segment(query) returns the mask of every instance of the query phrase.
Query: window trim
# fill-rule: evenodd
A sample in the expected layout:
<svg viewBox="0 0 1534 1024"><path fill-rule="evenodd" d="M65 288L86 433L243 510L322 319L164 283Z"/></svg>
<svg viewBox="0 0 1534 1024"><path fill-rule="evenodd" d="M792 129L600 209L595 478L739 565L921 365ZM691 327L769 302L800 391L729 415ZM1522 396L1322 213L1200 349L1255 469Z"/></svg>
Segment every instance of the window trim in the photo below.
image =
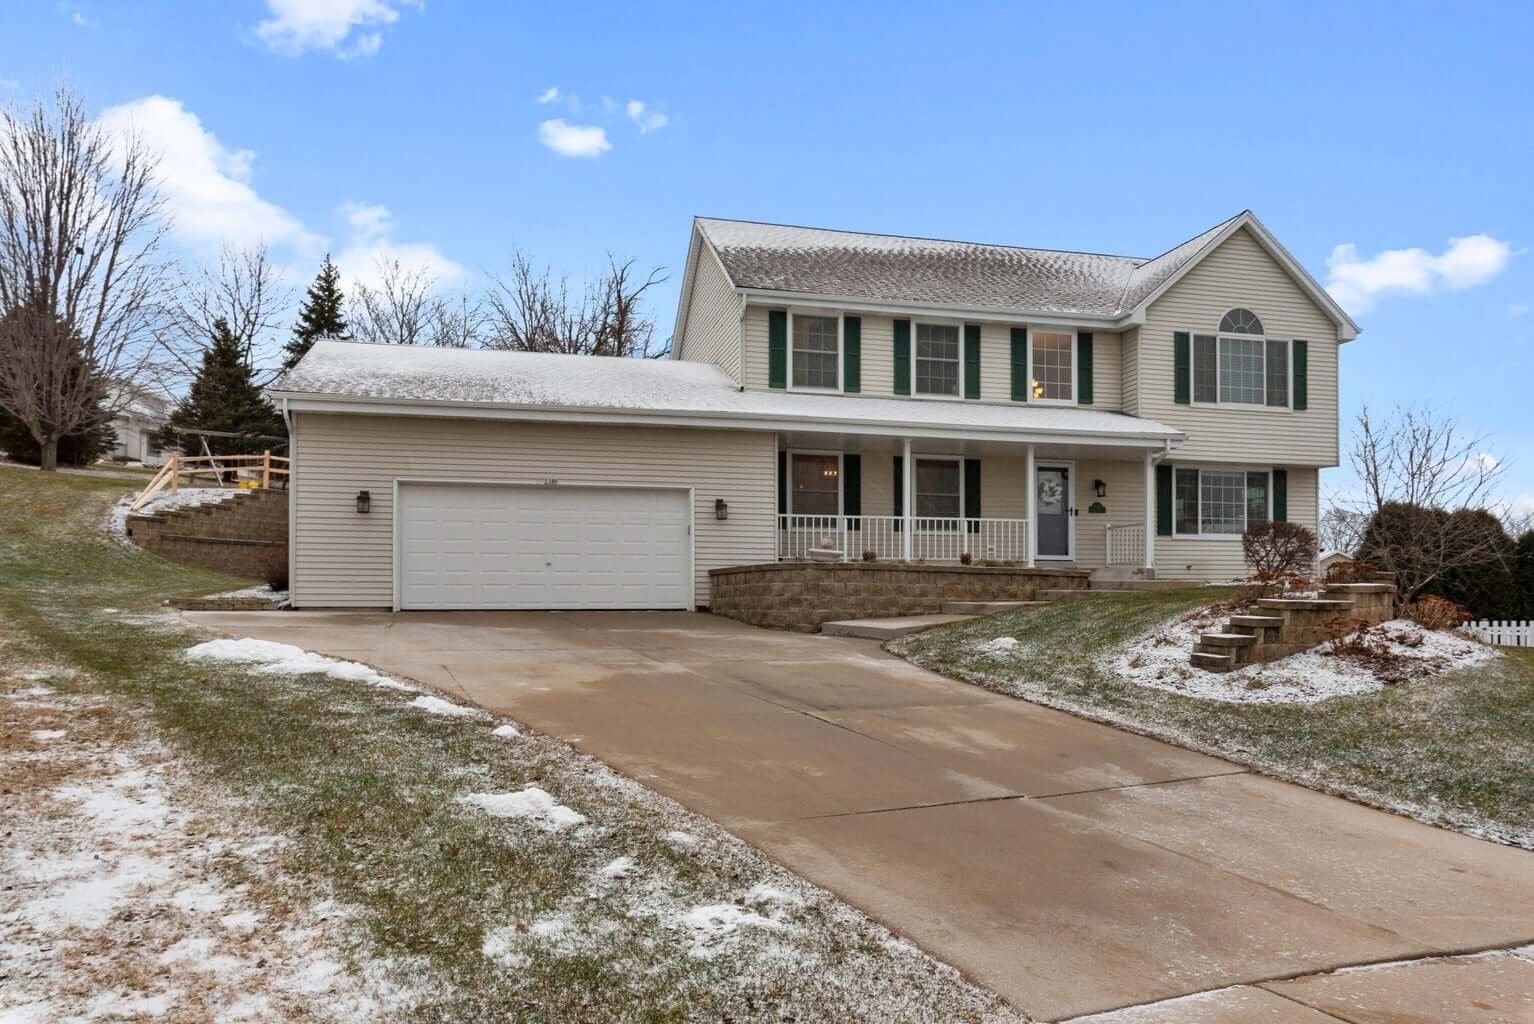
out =
<svg viewBox="0 0 1534 1024"><path fill-rule="evenodd" d="M1065 407L1079 405L1079 356L1078 352L1079 334L1078 329L1042 324L1027 324L1027 382L1027 403ZM1067 399L1053 399L1035 396L1033 390L1036 379L1035 370L1037 363L1035 356L1035 346L1039 332L1070 335L1069 365L1071 374L1071 397Z"/></svg>
<svg viewBox="0 0 1534 1024"><path fill-rule="evenodd" d="M845 505L844 483L845 475L844 452L826 449L808 449L790 448L785 450L788 458L785 476L786 480L785 514L789 516L801 515L822 518L830 518L832 514L796 512L793 506L795 496L793 465L794 459L800 455L819 457L834 456L837 460L837 497L835 517L842 518Z"/></svg>
<svg viewBox="0 0 1534 1024"><path fill-rule="evenodd" d="M1294 338L1269 334L1255 335L1224 333L1218 330L1219 323L1234 310L1243 309L1262 319L1250 306L1229 308L1216 319L1214 329L1175 328L1189 335L1190 378L1189 403L1194 407L1285 413L1294 413ZM1227 340L1256 341L1262 343L1264 403L1228 402L1220 399L1223 380L1221 353L1222 343ZM1267 342L1282 342L1285 346L1288 369L1288 382L1285 405L1266 405L1267 369ZM1194 339L1198 336L1212 336L1215 340L1215 388L1216 396L1214 401L1198 400L1194 379L1197 373L1196 346Z"/></svg>
<svg viewBox="0 0 1534 1024"><path fill-rule="evenodd" d="M966 520L964 471L963 467L964 457L955 455L922 454L912 453L911 480L909 486L910 518L914 520L947 520L954 517L940 516L925 516L916 514L916 504L918 495L917 480L919 473L919 462L948 462L958 464L958 494L959 520Z"/></svg>
<svg viewBox="0 0 1534 1024"><path fill-rule="evenodd" d="M1176 509L1176 480L1178 471L1190 470L1200 474L1198 491L1200 508L1196 511L1195 519L1202 528L1202 486L1201 475L1203 471L1244 474L1261 473L1266 475L1268 480L1266 496L1268 522L1272 522L1274 497L1273 484L1274 467L1257 465L1170 463L1173 479L1172 539L1203 541L1222 541L1239 543L1244 532L1251 525L1248 520L1246 501L1242 503L1243 530L1239 533L1186 533L1178 531ZM1277 407L1273 407L1274 411L1282 411Z"/></svg>
<svg viewBox="0 0 1534 1024"><path fill-rule="evenodd" d="M919 318L911 318L910 356L911 394L905 397L942 401L964 401L964 371L967 343L965 332L966 321L927 317ZM957 328L958 336L958 347L957 370L958 394L940 394L918 391L919 375L917 371L918 357L918 325L949 327Z"/></svg>
<svg viewBox="0 0 1534 1024"><path fill-rule="evenodd" d="M787 309L786 348L786 390L806 393L837 394L844 393L844 364L845 358L844 313L832 313L822 310L798 309L791 307ZM794 381L794 321L796 316L820 319L833 318L837 324L836 365L837 385L833 388L796 385Z"/></svg>

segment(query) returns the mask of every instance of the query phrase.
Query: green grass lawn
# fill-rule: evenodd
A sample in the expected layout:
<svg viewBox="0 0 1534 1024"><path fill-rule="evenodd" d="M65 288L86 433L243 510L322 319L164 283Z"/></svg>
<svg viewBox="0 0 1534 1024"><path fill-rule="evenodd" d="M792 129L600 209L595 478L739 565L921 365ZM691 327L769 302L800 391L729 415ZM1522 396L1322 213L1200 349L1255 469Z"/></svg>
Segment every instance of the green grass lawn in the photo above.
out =
<svg viewBox="0 0 1534 1024"><path fill-rule="evenodd" d="M412 995L400 1020L439 1021L1011 1021L1020 1019L997 1000L824 893L797 880L718 828L548 737L497 738L492 718L446 718L404 708L413 695L315 676L255 676L239 665L185 661L182 651L206 637L158 609L163 596L228 589L242 582L180 566L113 544L100 529L108 508L133 482L0 468L0 683L16 690L20 667L42 663L66 667L49 685L101 697L152 722L174 755L244 808L260 827L287 839L268 867L296 900L337 899L354 919L353 969L385 972ZM554 834L522 820L490 818L455 802L469 792L512 792L536 783L590 819L577 829ZM684 920L686 911L709 906L773 916L772 927L743 927L732 939L711 944ZM504 930L521 949L514 967L486 956L486 937ZM603 881L600 870L620 856L634 858L633 877ZM790 894L774 911L750 893L764 882ZM534 942L540 921L564 927L560 941ZM677 845L672 830L699 836L697 846Z"/></svg>
<svg viewBox="0 0 1534 1024"><path fill-rule="evenodd" d="M1129 642L1184 613L1226 596L1221 590L1202 589L1114 595L1003 614L913 635L890 644L891 649L920 665L1006 694L1042 703L1230 758L1277 776L1472 833L1534 848L1534 650L1509 649L1495 661L1359 696L1340 697L1309 705L1228 704L1132 685L1112 672L1113 657ZM1001 636L1017 637L1019 646L1007 652L980 652L976 644Z"/></svg>

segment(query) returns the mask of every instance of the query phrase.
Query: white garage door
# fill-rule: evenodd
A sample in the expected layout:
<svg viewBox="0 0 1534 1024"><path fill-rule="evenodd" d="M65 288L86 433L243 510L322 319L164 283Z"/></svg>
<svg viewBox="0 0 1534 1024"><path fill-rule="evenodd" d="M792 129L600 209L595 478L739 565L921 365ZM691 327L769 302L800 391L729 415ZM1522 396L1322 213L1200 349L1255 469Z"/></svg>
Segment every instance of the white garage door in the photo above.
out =
<svg viewBox="0 0 1534 1024"><path fill-rule="evenodd" d="M565 486L551 487L444 484L400 484L398 514L402 609L626 609L691 608L689 495L687 491Z"/></svg>

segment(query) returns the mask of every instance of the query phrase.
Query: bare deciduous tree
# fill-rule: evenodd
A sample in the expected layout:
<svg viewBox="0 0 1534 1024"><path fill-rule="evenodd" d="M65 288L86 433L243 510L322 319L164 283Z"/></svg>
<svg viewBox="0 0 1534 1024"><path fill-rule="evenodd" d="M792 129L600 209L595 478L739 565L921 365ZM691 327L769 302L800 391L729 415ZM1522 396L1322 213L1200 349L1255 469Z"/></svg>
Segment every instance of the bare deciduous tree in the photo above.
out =
<svg viewBox="0 0 1534 1024"><path fill-rule="evenodd" d="M56 469L59 439L98 423L113 394L126 397L154 359L163 272L156 259L165 224L156 178L156 160L138 138L114 139L89 117L81 100L60 89L51 108L39 100L29 114L0 113L0 309L6 313L0 345L0 404L28 428L40 445L43 470ZM107 390L106 380L121 386Z"/></svg>
<svg viewBox="0 0 1534 1024"><path fill-rule="evenodd" d="M405 267L398 259L388 258L377 261L378 281L374 286L359 282L353 284L349 310L353 335L356 340L372 344L427 345L433 341L433 296L436 278L425 270Z"/></svg>
<svg viewBox="0 0 1534 1024"><path fill-rule="evenodd" d="M1324 550L1341 552L1350 556L1358 550L1367 524L1367 517L1354 509L1335 503L1320 516L1319 527L1321 544Z"/></svg>
<svg viewBox="0 0 1534 1024"><path fill-rule="evenodd" d="M294 296L293 290L283 283L277 267L272 263L265 244L242 250L227 245L221 250L216 267L201 269L196 279L186 283L172 311L173 331L168 334L167 347L173 359L188 379L195 374L208 339L215 334L215 325L222 321L238 344L243 362L251 369L258 386L269 382L276 373L276 369L259 369L257 365L274 357Z"/></svg>
<svg viewBox="0 0 1534 1024"><path fill-rule="evenodd" d="M659 267L640 280L631 261L620 263L609 253L607 272L578 300L571 298L567 278L553 279L547 269L536 269L524 252L515 254L511 271L503 276L492 276L492 287L486 299L486 347L509 350L655 358L669 353L669 342L657 346L654 341L654 323L640 314L640 304L646 292L667 279Z"/></svg>
<svg viewBox="0 0 1534 1024"><path fill-rule="evenodd" d="M429 313L430 343L438 347L469 348L478 347L483 330L484 315L480 304L464 292L456 302L442 298L433 299Z"/></svg>
<svg viewBox="0 0 1534 1024"><path fill-rule="evenodd" d="M1465 432L1453 419L1429 409L1400 409L1381 421L1366 408L1359 414L1350 463L1363 489L1360 499L1339 503L1337 517L1348 516L1363 528L1356 554L1363 559L1396 574L1402 605L1446 573L1482 566L1501 557L1499 531L1487 530L1484 515L1473 514L1494 506L1494 495L1507 467L1504 461L1486 450L1486 438Z"/></svg>

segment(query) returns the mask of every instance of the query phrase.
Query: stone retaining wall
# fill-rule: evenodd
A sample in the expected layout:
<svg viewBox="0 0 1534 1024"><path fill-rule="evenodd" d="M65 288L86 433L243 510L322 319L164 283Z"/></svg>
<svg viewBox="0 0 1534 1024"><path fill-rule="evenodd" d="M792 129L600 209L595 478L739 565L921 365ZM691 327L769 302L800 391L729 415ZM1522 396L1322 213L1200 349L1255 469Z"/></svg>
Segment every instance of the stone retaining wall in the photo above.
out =
<svg viewBox="0 0 1534 1024"><path fill-rule="evenodd" d="M1397 586L1386 577L1375 582L1325 585L1320 598L1267 598L1258 600L1252 614L1233 616L1223 630L1202 634L1195 644L1192 662L1211 671L1226 671L1249 664L1269 662L1308 650L1336 637L1339 620L1348 620L1363 626L1373 626L1393 618Z"/></svg>
<svg viewBox="0 0 1534 1024"><path fill-rule="evenodd" d="M267 580L279 567L285 572L288 555L288 493L283 490L252 490L235 492L222 502L127 517L127 534L140 547L172 560L243 578Z"/></svg>
<svg viewBox="0 0 1534 1024"><path fill-rule="evenodd" d="M939 613L945 601L1033 601L1040 589L1088 589L1090 572L1084 570L921 564L897 562L782 562L712 569L710 573L710 611L762 627L814 633L826 621Z"/></svg>

